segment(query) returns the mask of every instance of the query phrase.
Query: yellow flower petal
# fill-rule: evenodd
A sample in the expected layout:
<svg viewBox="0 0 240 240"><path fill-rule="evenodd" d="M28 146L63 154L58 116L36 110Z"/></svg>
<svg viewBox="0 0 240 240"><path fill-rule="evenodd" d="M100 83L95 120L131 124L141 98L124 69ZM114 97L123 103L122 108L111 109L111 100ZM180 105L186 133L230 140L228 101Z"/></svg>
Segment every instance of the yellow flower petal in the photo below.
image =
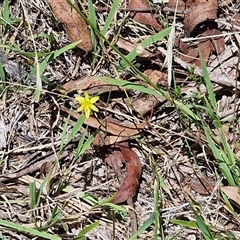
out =
<svg viewBox="0 0 240 240"><path fill-rule="evenodd" d="M91 110L98 112L98 108L94 105L96 101L100 100L99 99L99 96L94 96L91 98L90 98L88 93L86 92L84 92L84 97L78 96L74 99L80 103L80 107L76 110L79 111L84 111L86 118L89 118L91 113Z"/></svg>
<svg viewBox="0 0 240 240"><path fill-rule="evenodd" d="M100 100L99 99L99 96L95 96L91 98L90 101L93 105L96 101Z"/></svg>
<svg viewBox="0 0 240 240"><path fill-rule="evenodd" d="M75 100L82 104L85 100L85 98L80 96L76 96Z"/></svg>
<svg viewBox="0 0 240 240"><path fill-rule="evenodd" d="M89 118L90 116L90 112L91 112L90 108L86 108L88 109L85 109L85 114L86 118Z"/></svg>
<svg viewBox="0 0 240 240"><path fill-rule="evenodd" d="M89 96L87 92L84 92L85 100L89 101Z"/></svg>
<svg viewBox="0 0 240 240"><path fill-rule="evenodd" d="M96 112L98 112L99 111L97 107L95 105L91 105L91 107L90 108Z"/></svg>
<svg viewBox="0 0 240 240"><path fill-rule="evenodd" d="M83 107L81 106L76 110L79 112L83 110Z"/></svg>

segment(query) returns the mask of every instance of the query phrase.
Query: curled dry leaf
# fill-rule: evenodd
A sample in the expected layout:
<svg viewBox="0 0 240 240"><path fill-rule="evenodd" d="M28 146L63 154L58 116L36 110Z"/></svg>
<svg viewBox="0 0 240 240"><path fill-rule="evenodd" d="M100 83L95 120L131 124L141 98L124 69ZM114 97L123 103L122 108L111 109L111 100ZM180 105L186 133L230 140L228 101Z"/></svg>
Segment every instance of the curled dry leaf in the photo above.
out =
<svg viewBox="0 0 240 240"><path fill-rule="evenodd" d="M182 15L184 16L184 28L189 36L195 27L199 24L207 20L213 20L217 18L218 4L218 0L190 0L186 1L180 0L178 2L178 10L182 11L186 14ZM167 3L168 8L174 10L176 6L177 2L177 0L169 0L168 5Z"/></svg>
<svg viewBox="0 0 240 240"><path fill-rule="evenodd" d="M92 49L92 45L91 36L89 30L85 21L77 12L76 10L72 8L66 0L48 0L48 2L52 9L57 19L63 24L68 36L71 40L71 41L75 41L82 40L82 42L77 46L81 49L87 52L91 51Z"/></svg>
<svg viewBox="0 0 240 240"><path fill-rule="evenodd" d="M218 0L193 0L191 4L189 4L189 6L191 10L186 14L184 23L184 27L186 30L188 35L190 35L194 28L199 24L207 20L213 20L217 18L218 4ZM189 1L187 1L187 5Z"/></svg>
<svg viewBox="0 0 240 240"><path fill-rule="evenodd" d="M134 15L133 19L138 22L144 24L149 25L156 29L157 31L161 31L162 30L162 26L156 20L151 12L151 9L147 1L145 0L131 0L129 4L128 9L133 10L131 11L136 11L136 13L134 13ZM145 12L148 11L149 9L149 12Z"/></svg>
<svg viewBox="0 0 240 240"><path fill-rule="evenodd" d="M121 203L135 196L138 188L142 170L141 163L136 153L132 150L125 146L119 146L124 159L125 159L126 165L126 175L120 188L118 191L111 200L111 202L116 204Z"/></svg>

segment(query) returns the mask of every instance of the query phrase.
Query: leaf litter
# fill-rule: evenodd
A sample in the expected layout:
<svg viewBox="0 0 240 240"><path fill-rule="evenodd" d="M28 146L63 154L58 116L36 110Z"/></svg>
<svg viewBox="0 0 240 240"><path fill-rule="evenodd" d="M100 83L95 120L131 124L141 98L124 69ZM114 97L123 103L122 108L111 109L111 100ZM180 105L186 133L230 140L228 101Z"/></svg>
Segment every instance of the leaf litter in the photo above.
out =
<svg viewBox="0 0 240 240"><path fill-rule="evenodd" d="M90 32L87 25L85 21L77 12L77 11L70 6L67 1L63 0L55 1L57 0L47 0L50 5L56 17L64 26L68 36L72 41L76 41L81 40L81 43L77 46L87 52L88 52L92 50L92 42Z"/></svg>
<svg viewBox="0 0 240 240"><path fill-rule="evenodd" d="M97 64L96 68L92 69L90 58L78 55L76 51L70 51L48 65L45 74L53 84L61 84L64 89L60 93L70 96L66 101L58 97L48 85L39 103L34 103L31 92L9 93L6 105L2 110L1 116L4 123L11 132L4 143L1 155L7 162L1 166L1 184L4 189L17 189L14 193L10 191L5 192L5 199L11 200L28 198L28 184L32 181L38 181L52 171L50 188L44 192L49 212L53 210L49 201L49 197L64 209L62 220L68 219L67 225L76 224L69 232L75 237L81 224L90 224L95 212L91 210L91 204L83 198L77 197L76 190L90 194L96 198L103 199L113 196L112 202L128 204L129 200L133 199L131 206L138 214L128 219L122 224L116 221L114 230L108 229L106 222L112 224L111 218L107 218L103 210L99 209L101 226L87 235L91 239L114 239L126 239L132 234L129 227L135 220L139 227L148 219L153 208L155 186L154 181L155 171L162 176L166 187L161 189L164 195L160 210L168 239L177 234L182 238L194 237L199 239L200 235L196 230L179 229L169 222L169 218L192 219L193 214L186 204L192 199L199 201L205 208L205 215L214 227L217 218L220 226L238 234L233 223L225 224L225 219L230 219L229 213L224 210L225 205L219 201L216 191L218 184L214 174L217 170L213 157L204 147L206 139L196 126L184 131L179 126L179 117L173 105L161 98L152 97L135 91L116 87L98 80L95 75L120 78L115 75L113 63L109 59L119 60L117 56L105 46L102 51L103 56ZM218 1L197 1L179 1L177 12L177 22L184 25L184 29L178 28L179 43L175 43L174 66L177 86L182 89L182 93L189 99L200 89L203 97L207 90L203 84L198 85L188 77L191 64L199 65L198 45L207 63L219 104L219 115L226 116L227 112L232 112L228 117L232 117L239 112L231 111L240 100L228 87L236 86L237 70L237 46L238 32L234 36L230 35L232 28L225 22L216 24L219 19L217 12L226 8L232 13L235 5L230 2L222 7ZM124 18L129 22L121 26L122 42L118 43L119 47L126 52L130 52L139 45L139 39L162 29L164 25L164 14L168 11L169 17L175 11L176 1L169 1L161 10L161 24L156 13L159 9L159 5L149 3L143 0L130 2L120 8L113 23L110 33L110 37L116 34L113 26ZM59 47L69 41L83 40L79 47L88 52L92 49L89 27L82 18L75 18L76 12L62 1L49 1L57 20L65 27L66 35L52 22L51 13L47 5L38 2L27 6L29 13L36 12L48 21L35 22L36 32L41 33L49 29L50 33L57 36ZM69 122L68 134L80 116L76 111L77 106L71 99L71 94L86 91L90 94L100 94L101 100L98 106L102 111L86 120L83 128L64 150L61 158L55 158L59 151L64 123ZM166 87L167 83L166 69L163 64L166 53L166 40L164 39L144 49L143 56L137 56L133 63L156 85ZM73 168L71 165L77 144L86 127L95 136L94 145L82 158L75 160ZM23 224L32 224L31 215L25 202L26 216L22 216L23 206L14 203L15 210L11 220ZM221 185L220 189L233 201L238 202L237 189ZM70 198L65 201L57 188L61 184L73 187L69 194ZM28 70L28 62L20 55L17 62L13 51L7 58ZM232 136L231 122L227 122L229 144L236 153L239 148ZM152 238L155 229L151 226L141 235L140 239ZM36 42L39 51L45 50L45 39L38 38ZM194 160L184 144L184 138L190 138L190 147L194 153ZM120 77L129 81L136 81L126 72L122 72ZM50 230L56 233L64 231L60 223ZM16 42L21 45L22 39L20 25L16 37ZM194 77L202 76L201 68L195 67L193 73ZM17 15L22 15L16 2L12 7ZM101 158L99 152L104 148L108 148L108 154ZM9 219L7 212L1 207L1 217ZM37 216L44 221L48 221L45 214ZM121 9L130 10L130 15L124 15ZM102 20L107 14L98 12ZM30 51L27 47L33 43L29 42L23 48ZM11 78L11 73L6 70L7 78ZM9 234L12 238L12 233L4 230L3 234ZM236 17L232 24L237 29ZM48 163L56 165L54 170ZM120 183L115 185L116 176ZM103 7L111 6L111 1ZM105 23L99 20L99 26ZM11 38L10 31L6 37ZM227 19L227 15L223 12L223 16ZM196 167L196 159L200 168ZM108 57L104 54L108 50ZM72 73L75 69L74 79Z"/></svg>

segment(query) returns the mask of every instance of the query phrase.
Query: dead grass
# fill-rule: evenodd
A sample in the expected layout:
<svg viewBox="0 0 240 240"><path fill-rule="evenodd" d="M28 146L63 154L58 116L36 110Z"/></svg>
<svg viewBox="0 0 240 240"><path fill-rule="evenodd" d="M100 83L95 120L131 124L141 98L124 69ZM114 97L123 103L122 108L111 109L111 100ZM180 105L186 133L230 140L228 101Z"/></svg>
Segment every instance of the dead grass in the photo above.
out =
<svg viewBox="0 0 240 240"><path fill-rule="evenodd" d="M30 31L34 34L46 34L50 37L38 37L34 39L37 52L52 51L66 45L69 41L62 26L54 19L50 10L45 1L10 1L11 16L18 17L21 21L8 27L6 32L2 26L0 30L2 36L0 58L6 73L6 83L1 85L0 118L1 122L0 129L7 129L6 145L0 152L1 165L0 190L0 218L25 226L41 228L47 224L55 207L60 210L59 221L49 228L49 232L65 239L74 239L80 230L97 220L101 221L98 227L87 234L87 239L128 239L131 235L131 220L127 214L115 214L107 208L98 207L93 208L98 199L104 199L116 192L119 186L112 169L104 163L99 152L94 147L86 151L84 155L73 162L79 140L84 131L83 128L59 155L63 130L68 116L64 109L77 108L73 95L64 98L55 88L72 80L92 75L118 77L116 66L119 57L107 46L103 46L99 54L99 59L94 65L91 61L92 55L83 56L79 49L69 50L47 65L44 74L51 82L44 82L40 101L36 102L34 96L35 77L27 78L34 64L34 57L25 56L10 48L18 46L25 52L35 52ZM171 223L172 219L193 221L195 217L189 202L198 201L198 208L206 223L218 231L230 231L240 238L239 214L231 215L224 207L219 191L223 178L212 155L209 151L204 134L200 132L196 125L176 110L175 106L163 100L148 112L148 116L151 122L147 130L132 141L132 147L137 153L143 166L142 179L135 204L136 218L139 229L154 211L154 201L156 190L160 194L158 202L160 217L160 226L162 230L157 239L199 239L203 238L198 229L190 229ZM237 66L239 62L238 55L239 33L230 36L231 28L227 24L227 17L233 15L235 5L239 9L237 3L230 6L221 3L221 21L225 32L230 34L225 36L226 50L221 56L212 56L212 74L216 76L224 72L235 81L238 77ZM132 21L126 11L120 11L106 36L115 43L117 33L131 42L136 42L145 37L154 33L153 29ZM214 82L220 110L224 120L233 114L238 115L239 94L230 87ZM199 94L204 94L206 90L189 79L183 82L176 82L186 95L179 98L187 104L194 99L192 92L197 90ZM130 112L125 102L114 108L119 99L112 93L101 100L102 108L111 106L112 112L118 110L135 118L140 118L134 111ZM237 142L239 137L238 124L231 125L232 122L226 122L226 135L235 153L239 158L239 147ZM47 182L40 193L40 202L31 209L31 203L29 185L33 181L39 187L47 175ZM33 239L32 236L1 228L2 239ZM142 71L152 65L156 67L162 66L164 54L150 61L136 63ZM173 68L179 75L189 76L188 70L179 64L180 60L176 56ZM153 224L140 235L139 239L153 239L155 229ZM166 40L149 47L152 51L166 49ZM108 12L98 12L100 28ZM69 134L77 119L70 118L67 131ZM157 179L160 175L165 184L158 186ZM179 21L177 28L178 34L182 33L182 26ZM129 73L125 71L121 73L121 78L127 78ZM111 6L112 3L96 2L102 6ZM132 96L137 98L142 95L134 92ZM118 115L121 121L125 120L124 116ZM171 17L162 20L171 22ZM206 179L204 185L200 179ZM89 136L93 129L89 128ZM67 192L66 187L71 188Z"/></svg>

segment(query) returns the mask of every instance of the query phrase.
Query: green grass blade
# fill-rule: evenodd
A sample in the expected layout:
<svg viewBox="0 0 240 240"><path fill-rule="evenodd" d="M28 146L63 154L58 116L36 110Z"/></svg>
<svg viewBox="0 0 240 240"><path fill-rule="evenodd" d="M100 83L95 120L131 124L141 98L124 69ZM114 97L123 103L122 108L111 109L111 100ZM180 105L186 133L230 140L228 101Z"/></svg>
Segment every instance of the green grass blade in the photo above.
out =
<svg viewBox="0 0 240 240"><path fill-rule="evenodd" d="M99 226L99 221L97 221L93 223L86 227L82 230L80 232L74 240L80 240L85 239L85 235L89 232L95 228Z"/></svg>
<svg viewBox="0 0 240 240"><path fill-rule="evenodd" d="M214 240L214 239L209 228L205 223L206 222L204 222L202 217L196 214L195 216L199 230L200 230L203 236L206 240Z"/></svg>
<svg viewBox="0 0 240 240"><path fill-rule="evenodd" d="M85 137L86 139L87 130L85 130L82 135L78 143L78 146L77 147L75 156L72 162L73 165L74 163L77 159L78 159L81 154L83 145L84 145Z"/></svg>
<svg viewBox="0 0 240 240"><path fill-rule="evenodd" d="M4 0L4 4L2 5L4 5L3 12L3 17L6 22L11 23L10 17L8 16L10 16L9 7L9 0Z"/></svg>
<svg viewBox="0 0 240 240"><path fill-rule="evenodd" d="M36 190L36 186L35 182L30 182L29 185L30 203L31 210L32 208L33 210L36 206L38 196L37 196L38 194Z"/></svg>
<svg viewBox="0 0 240 240"><path fill-rule="evenodd" d="M160 200L160 192L161 194L160 185L160 180L161 182L159 175L157 174L155 182L154 195L154 210L155 214L154 223L154 239L157 239L158 231L160 231L162 236L164 233L160 220L159 206L159 202L163 202L158 200Z"/></svg>
<svg viewBox="0 0 240 240"><path fill-rule="evenodd" d="M115 86L124 87L128 89L136 90L141 92L156 96L157 97L165 97L167 101L174 102L174 103L186 116L196 121L201 121L201 120L197 115L193 113L189 107L182 103L176 100L172 100L168 94L168 93L160 89L155 89L144 86L137 83L133 83L128 81L117 79L110 78L106 77L96 77L96 79L102 80L108 83L115 85Z"/></svg>
<svg viewBox="0 0 240 240"><path fill-rule="evenodd" d="M125 88L139 91L143 93L146 93L152 95L158 96L162 96L159 92L151 88L146 87L142 85L140 85L136 83L134 83L127 81L119 79L115 79L107 77L96 77L96 79L98 79L114 85L117 86L121 87L125 87ZM167 94L166 91L165 94Z"/></svg>
<svg viewBox="0 0 240 240"><path fill-rule="evenodd" d="M163 38L168 36L171 30L171 27L169 27L159 32L144 40L141 44L141 45L145 48L154 43L158 41ZM130 62L132 62L138 54L137 55L136 49L133 49L129 54L125 56L128 60ZM123 59L117 67L117 69L124 69L130 64L127 62Z"/></svg>
<svg viewBox="0 0 240 240"><path fill-rule="evenodd" d="M75 194L77 195L76 196L82 199L86 202L91 206L93 206L99 203L99 201L95 199L95 198L88 194L84 192L79 192ZM62 192L69 193L75 191L75 190L76 189L71 186L67 186L61 190L64 191Z"/></svg>
<svg viewBox="0 0 240 240"><path fill-rule="evenodd" d="M0 79L3 83L4 82L6 81L5 74L2 63L0 61Z"/></svg>
<svg viewBox="0 0 240 240"><path fill-rule="evenodd" d="M80 156L89 148L95 137L96 136L91 135L84 144L81 149L81 151L79 151L78 156Z"/></svg>
<svg viewBox="0 0 240 240"><path fill-rule="evenodd" d="M53 240L61 240L61 238L55 235L50 234L45 232L42 232L36 229L32 229L32 228L17 224L8 221L2 220L0 220L0 225L14 230L18 232L26 233L31 234L34 236L39 237L46 239Z"/></svg>
<svg viewBox="0 0 240 240"><path fill-rule="evenodd" d="M40 71L40 66L38 60L36 62L36 82L35 97L35 101L39 101L40 100L40 96L42 89L42 81Z"/></svg>
<svg viewBox="0 0 240 240"><path fill-rule="evenodd" d="M196 222L192 221L189 221L181 220L174 219L169 221L174 224L175 224L185 227L187 227L193 229L197 229L197 227L198 227Z"/></svg>
<svg viewBox="0 0 240 240"><path fill-rule="evenodd" d="M131 240L136 240L138 235L139 235L143 232L150 226L154 223L156 215L156 214L154 211L150 216L137 231L133 234L131 238L128 239Z"/></svg>
<svg viewBox="0 0 240 240"><path fill-rule="evenodd" d="M127 209L126 209L119 205L108 202L104 202L106 201L104 199L103 201L99 203L99 205L105 207L109 207L114 210L120 212L124 213L128 213L131 211Z"/></svg>
<svg viewBox="0 0 240 240"><path fill-rule="evenodd" d="M88 0L88 6L89 14L89 18L95 28L97 28L97 19L95 10L95 6L93 4L92 0ZM95 33L93 28L91 26L91 37L93 48L93 52L96 52L97 48L97 41Z"/></svg>
<svg viewBox="0 0 240 240"><path fill-rule="evenodd" d="M198 228L201 232L204 238L204 239L209 240L214 240L214 239L211 233L210 227L205 223L203 217L199 214L201 214L199 209L198 211L197 211L192 203L190 203L191 208L194 214ZM198 203L194 203L197 204L198 206Z"/></svg>
<svg viewBox="0 0 240 240"><path fill-rule="evenodd" d="M43 61L39 64L39 71L40 77L43 74L48 63L59 56L63 53L71 49L72 49L78 45L81 41L81 40L67 45L60 49L50 53L46 56L45 57ZM33 68L30 74L30 76L35 76L37 73L37 69L35 68ZM21 53L23 53L22 50Z"/></svg>
<svg viewBox="0 0 240 240"><path fill-rule="evenodd" d="M214 110L217 109L217 104L214 91L213 88L210 78L207 68L206 64L202 56L200 49L199 50L200 59L201 63L201 67L203 71L203 76L206 84L207 92L209 96L209 99L211 102L212 107Z"/></svg>
<svg viewBox="0 0 240 240"><path fill-rule="evenodd" d="M67 133L68 123L69 123L70 115L68 115L67 119L64 125L61 137L60 150L59 150L61 154L63 150L65 145L65 141Z"/></svg>
<svg viewBox="0 0 240 240"><path fill-rule="evenodd" d="M60 49L53 52L46 57L40 64L40 74L42 75L48 63L54 59L55 59L63 53L74 48L80 43L81 43L81 40L74 42L65 46Z"/></svg>
<svg viewBox="0 0 240 240"><path fill-rule="evenodd" d="M69 142L74 138L81 128L86 118L84 114L82 114L78 119L72 130L70 134L67 142Z"/></svg>
<svg viewBox="0 0 240 240"><path fill-rule="evenodd" d="M106 36L107 31L109 28L112 22L112 21L118 10L119 5L121 1L119 0L114 0L113 4L112 5L109 13L104 25L102 32L103 35Z"/></svg>
<svg viewBox="0 0 240 240"><path fill-rule="evenodd" d="M204 130L207 140L207 141L212 152L216 160L218 161L219 167L221 170L221 171L227 180L230 185L232 186L236 186L236 184L229 168L224 159L220 149L216 147L216 146L209 132L209 131L206 126L203 125Z"/></svg>

